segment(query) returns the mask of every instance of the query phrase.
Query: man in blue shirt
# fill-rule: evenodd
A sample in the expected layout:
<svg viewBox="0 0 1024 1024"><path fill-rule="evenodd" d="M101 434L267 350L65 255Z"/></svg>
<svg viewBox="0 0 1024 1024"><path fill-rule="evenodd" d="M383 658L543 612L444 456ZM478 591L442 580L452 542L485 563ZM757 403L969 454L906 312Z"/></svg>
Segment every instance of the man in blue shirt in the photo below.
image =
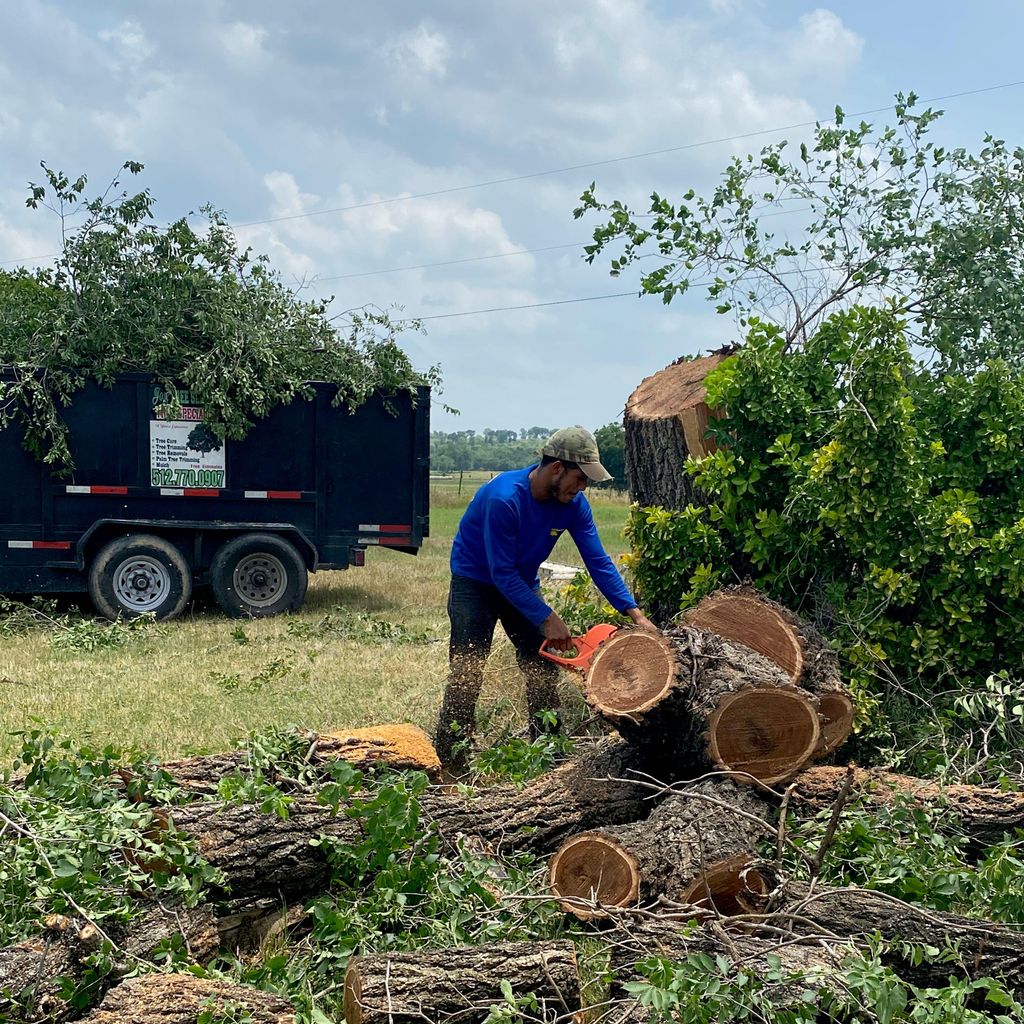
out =
<svg viewBox="0 0 1024 1024"><path fill-rule="evenodd" d="M584 491L588 483L612 479L602 464L595 438L581 426L559 429L542 448L540 464L501 474L479 489L463 516L452 549L448 612L451 623L450 672L436 736L436 747L444 765L461 768L474 727L475 711L496 623L500 622L515 648L518 665L526 677L531 735L539 732L539 712L557 708L557 666L539 657L539 646L546 637L559 650L567 647L572 637L561 617L542 600L537 572L564 530L570 533L591 576L610 604L643 628L655 629L639 607L601 544Z"/></svg>

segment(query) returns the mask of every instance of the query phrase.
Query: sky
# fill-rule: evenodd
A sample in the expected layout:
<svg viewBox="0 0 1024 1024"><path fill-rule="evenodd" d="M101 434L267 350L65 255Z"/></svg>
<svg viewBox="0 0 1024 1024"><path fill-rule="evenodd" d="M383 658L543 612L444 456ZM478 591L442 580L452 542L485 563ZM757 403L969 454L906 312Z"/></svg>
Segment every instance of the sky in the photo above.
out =
<svg viewBox="0 0 1024 1024"><path fill-rule="evenodd" d="M598 220L572 218L580 193L594 180L600 196L641 205L652 190L671 196L711 187L728 161L774 140L806 138L807 129L774 130L830 117L836 104L853 113L887 106L901 89L928 98L989 89L934 104L947 112L932 134L939 143L977 148L985 132L1024 144L1024 85L990 90L1023 77L1019 55L1024 5L1003 2L803 3L792 0L491 0L383 0L376 4L323 0L177 0L1 1L0 6L0 266L44 264L59 244L59 225L50 213L25 209L27 182L40 180L40 160L103 187L126 159L146 164L136 183L152 189L158 218L166 223L210 203L226 212L241 242L267 254L285 282L307 297L333 297L332 312L372 304L423 321L424 333L402 335L417 366L440 365L445 383L431 413L434 428L446 430L601 424L617 419L636 384L680 356L708 351L737 336L737 325L695 291L665 307L657 297L636 297L636 276L612 279L605 260L588 265L581 252ZM566 302L622 292L625 297Z"/></svg>

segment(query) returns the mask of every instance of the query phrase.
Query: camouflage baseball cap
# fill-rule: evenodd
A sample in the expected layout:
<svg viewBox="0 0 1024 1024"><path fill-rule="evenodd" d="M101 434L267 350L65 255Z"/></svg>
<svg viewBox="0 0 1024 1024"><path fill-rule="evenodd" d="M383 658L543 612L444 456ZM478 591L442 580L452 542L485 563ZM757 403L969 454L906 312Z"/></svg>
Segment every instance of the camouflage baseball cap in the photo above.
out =
<svg viewBox="0 0 1024 1024"><path fill-rule="evenodd" d="M592 483L598 483L610 480L612 476L601 463L599 450L594 436L581 425L559 429L548 440L540 450L540 454L557 459L576 463Z"/></svg>

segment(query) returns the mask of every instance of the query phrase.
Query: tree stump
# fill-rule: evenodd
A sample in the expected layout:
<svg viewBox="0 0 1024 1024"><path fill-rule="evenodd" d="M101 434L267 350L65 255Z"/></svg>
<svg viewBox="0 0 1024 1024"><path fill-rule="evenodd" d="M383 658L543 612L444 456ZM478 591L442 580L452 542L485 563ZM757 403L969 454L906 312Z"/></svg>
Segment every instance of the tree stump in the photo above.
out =
<svg viewBox="0 0 1024 1024"><path fill-rule="evenodd" d="M772 661L785 671L793 682L817 696L821 728L821 743L818 756L827 755L841 745L852 731L855 715L853 701L841 678L838 659L823 637L811 624L780 604L769 599L751 586L727 587L711 594L683 615L683 623L717 634L725 639L741 643Z"/></svg>
<svg viewBox="0 0 1024 1024"><path fill-rule="evenodd" d="M624 415L626 471L630 498L642 506L660 506L670 509L680 509L691 503L705 503L685 470L687 456L700 457L716 450L715 440L706 437L709 418L714 415L705 404L706 391L704 381L709 372L721 363L733 350L725 349L717 353L696 359L681 359L641 382L628 399Z"/></svg>
<svg viewBox="0 0 1024 1024"><path fill-rule="evenodd" d="M402 953L371 954L352 958L345 973L344 1008L346 1024L420 1024L424 1021L443 1021L447 1024L479 1024L487 1018L491 1007L506 1004L500 983L507 980L515 996L533 995L543 1007L535 1016L548 1020L545 1009L567 1018L580 1009L580 988L574 945L569 941L550 942L524 942Z"/></svg>
<svg viewBox="0 0 1024 1024"><path fill-rule="evenodd" d="M0 1020L12 1023L43 1020L60 1022L79 1015L81 1009L69 1005L64 996L66 989L59 979L75 983L84 980L88 968L88 958L100 951L105 940L93 925L83 920L59 915L52 915L46 919L43 934L0 950ZM192 961L202 964L210 960L220 947L216 920L208 907L166 909L153 905L128 924L108 923L107 933L118 946L111 954L116 964L127 969L135 966L135 959L148 960L158 945L177 936L181 937ZM102 980L97 983L96 998L100 996L106 986ZM111 974L108 984L116 979L116 974Z"/></svg>
<svg viewBox="0 0 1024 1024"><path fill-rule="evenodd" d="M643 748L659 779L680 778L707 768L741 773L770 785L790 778L802 768L819 748L820 730L816 700L809 692L794 685L790 676L774 663L746 647L701 630L685 627L660 634L622 628L599 648L588 671L585 690L588 703L633 743Z"/></svg>
<svg viewBox="0 0 1024 1024"><path fill-rule="evenodd" d="M249 1024L295 1024L296 1016L292 1005L281 997L252 987L216 980L199 979L191 975L154 973L127 980L110 991L99 1006L85 1020L90 1024L195 1024L201 1012L210 1010L212 1020L244 1020Z"/></svg>
<svg viewBox="0 0 1024 1024"><path fill-rule="evenodd" d="M653 805L650 790L635 772L648 770L637 749L616 736L584 749L572 760L522 786L502 785L479 789L467 797L443 787L429 787L419 799L423 816L452 842L461 834L478 838L497 853L510 850L538 855L550 855L566 837L583 830L645 818Z"/></svg>
<svg viewBox="0 0 1024 1024"><path fill-rule="evenodd" d="M583 833L566 841L550 861L550 886L564 909L584 919L604 916L606 908L651 903L660 897L726 916L754 910L747 894L765 898L770 887L755 865L757 840L776 831L768 823L773 809L750 788L727 780L710 779L693 784L663 800L645 821Z"/></svg>

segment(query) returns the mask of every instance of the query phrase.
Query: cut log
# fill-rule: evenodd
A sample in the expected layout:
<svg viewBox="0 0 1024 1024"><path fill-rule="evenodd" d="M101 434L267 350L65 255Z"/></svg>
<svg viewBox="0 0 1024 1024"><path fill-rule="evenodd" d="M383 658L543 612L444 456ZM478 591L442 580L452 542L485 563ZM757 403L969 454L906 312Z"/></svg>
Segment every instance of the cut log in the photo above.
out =
<svg viewBox="0 0 1024 1024"><path fill-rule="evenodd" d="M756 867L756 841L777 831L768 824L773 809L750 788L725 779L697 782L660 802L646 821L617 826L578 835L565 842L550 862L550 886L564 909L584 919L604 916L606 908L650 903L661 897L727 916L755 909L748 897L753 894L760 904L770 887Z"/></svg>
<svg viewBox="0 0 1024 1024"><path fill-rule="evenodd" d="M908 981L921 986L944 986L951 975L971 978L992 977L1003 980L1010 989L1018 993L1024 992L1024 935L1018 930L991 922L915 907L870 890L847 888L811 892L806 885L791 884L785 889L784 909L825 932L841 936L858 937L879 933L883 940L882 959ZM902 943L922 944L942 949L954 944L959 950L959 962L925 956L920 963L902 953Z"/></svg>
<svg viewBox="0 0 1024 1024"><path fill-rule="evenodd" d="M154 973L127 980L110 991L99 1006L85 1019L89 1024L195 1024L201 1013L208 1010L211 1020L244 1020L250 1024L295 1024L296 1014L290 1003L281 997L252 987L218 980L199 979L191 975Z"/></svg>
<svg viewBox="0 0 1024 1024"><path fill-rule="evenodd" d="M591 706L633 743L644 748L655 775L666 780L685 777L707 768L737 772L769 784L789 779L805 765L819 747L820 728L815 697L799 687L777 665L748 648L698 629L684 627L661 634L622 628L598 649L586 677L586 697Z"/></svg>
<svg viewBox="0 0 1024 1024"><path fill-rule="evenodd" d="M65 998L67 987L59 979L65 979L73 986L83 981L91 968L87 960L101 950L105 940L91 923L61 915L50 915L41 935L0 950L0 1020L12 1022L45 1020L59 1022L78 1016L81 1009L69 1005ZM204 965L219 949L217 922L208 907L166 909L153 905L128 925L107 921L105 930L117 947L112 953L115 969L106 981L115 982L117 968L135 968L137 959L149 960L156 946L178 937L182 938L190 959ZM106 988L105 980L92 977L90 982L97 1000Z"/></svg>
<svg viewBox="0 0 1024 1024"><path fill-rule="evenodd" d="M585 748L572 760L518 788L512 785L489 786L465 797L447 787L428 787L419 801L425 819L431 822L443 836L454 842L460 834L477 837L496 853L512 851L544 855L552 853L565 838L583 830L645 818L653 805L650 788L642 784L636 772L648 770L637 749L616 736Z"/></svg>
<svg viewBox="0 0 1024 1024"><path fill-rule="evenodd" d="M625 998L624 984L638 979L637 965L642 961L655 957L678 963L693 955L702 955L733 964L772 986L772 1002L777 1005L799 999L801 990L816 981L825 990L832 988L832 978L852 948L841 941L829 946L819 942L804 944L791 941L779 942L742 935L726 935L720 930L704 926L694 929L667 920L647 917L633 921L602 936L610 948L611 993L613 998ZM628 1019L645 1020L643 1015Z"/></svg>
<svg viewBox="0 0 1024 1024"><path fill-rule="evenodd" d="M349 845L362 840L361 824L308 797L294 799L286 819L262 811L252 804L234 805L203 801L169 809L169 816L173 826L196 844L198 854L225 875L225 892L235 899L266 896L295 899L320 892L328 881L330 872L327 849L310 843L321 835Z"/></svg>
<svg viewBox="0 0 1024 1024"><path fill-rule="evenodd" d="M897 797L904 797L919 805L947 808L949 812L950 823L963 829L976 845L990 845L1016 829L1024 828L1024 792L1000 790L992 787L969 785L945 785L899 774L877 770L854 769L852 796L860 799L868 805L883 806L891 805ZM803 806L815 812L831 808L842 790L848 771L847 767L815 766L804 770L794 782L793 807Z"/></svg>
<svg viewBox="0 0 1024 1024"><path fill-rule="evenodd" d="M411 724L393 724L369 728L320 734L310 732L305 738L309 741L308 759L312 765L343 759L362 771L384 766L397 770L419 770L435 778L440 770L440 763L432 742L423 730ZM165 762L159 766L176 784L189 791L208 795L216 792L219 781L238 771L246 774L248 755L245 751L229 751Z"/></svg>
<svg viewBox="0 0 1024 1024"><path fill-rule="evenodd" d="M838 659L823 637L811 624L780 604L771 600L751 586L726 587L709 595L682 616L684 624L702 629L742 644L763 655L787 672L792 681L817 696L821 726L821 744L818 754L824 756L839 747L852 731L855 715L853 701L841 678Z"/></svg>
<svg viewBox="0 0 1024 1024"><path fill-rule="evenodd" d="M626 472L630 498L642 506L660 506L671 509L680 509L691 503L705 503L685 470L687 456L700 457L716 450L715 441L707 436L708 417L714 415L706 405L705 377L733 351L729 349L701 358L679 360L641 382L628 399L624 415Z"/></svg>
<svg viewBox="0 0 1024 1024"><path fill-rule="evenodd" d="M574 946L571 942L522 942L405 953L384 953L353 957L345 973L344 1008L346 1024L409 1024L440 1020L448 1024L482 1024L492 1007L506 1005L500 982L508 981L515 996L533 995L541 1006L535 1017L546 1020L555 1014L566 1018L580 1010L580 987Z"/></svg>
<svg viewBox="0 0 1024 1024"><path fill-rule="evenodd" d="M636 752L620 739L598 743L591 751L522 787L498 786L465 796L447 787L430 787L418 798L423 818L454 843L460 833L478 838L498 854L504 849L549 854L567 834L598 825L633 820L646 814L651 805L649 789L627 781L608 782L610 776L624 780L638 760ZM295 797L287 818L280 818L253 805L228 805L207 800L160 811L168 815L173 826L196 844L198 854L225 875L224 892L235 900L268 897L296 900L323 890L330 873L327 849L312 843L320 834L347 845L362 841L361 823L318 802L311 796Z"/></svg>

